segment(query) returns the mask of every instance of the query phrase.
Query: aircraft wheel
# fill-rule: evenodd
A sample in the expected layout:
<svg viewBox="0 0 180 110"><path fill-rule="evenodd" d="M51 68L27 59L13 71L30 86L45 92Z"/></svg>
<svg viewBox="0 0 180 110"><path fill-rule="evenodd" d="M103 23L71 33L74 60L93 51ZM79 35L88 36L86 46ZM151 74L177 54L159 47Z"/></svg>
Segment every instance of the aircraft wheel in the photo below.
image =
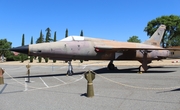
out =
<svg viewBox="0 0 180 110"><path fill-rule="evenodd" d="M72 76L73 72L74 71L70 70L72 71L68 70L67 73L68 76Z"/></svg>
<svg viewBox="0 0 180 110"><path fill-rule="evenodd" d="M145 72L149 69L147 68L149 67L143 68L141 64L139 67L139 72Z"/></svg>
<svg viewBox="0 0 180 110"><path fill-rule="evenodd" d="M114 70L115 67L114 64L108 64L108 69L110 70Z"/></svg>
<svg viewBox="0 0 180 110"><path fill-rule="evenodd" d="M140 65L139 68L139 72L142 72L142 65Z"/></svg>

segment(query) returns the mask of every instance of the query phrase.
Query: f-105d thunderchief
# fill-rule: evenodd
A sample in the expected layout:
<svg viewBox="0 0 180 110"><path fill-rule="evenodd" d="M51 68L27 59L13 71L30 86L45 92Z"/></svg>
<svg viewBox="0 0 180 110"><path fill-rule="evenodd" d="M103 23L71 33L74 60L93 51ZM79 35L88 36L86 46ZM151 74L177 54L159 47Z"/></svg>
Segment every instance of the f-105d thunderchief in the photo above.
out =
<svg viewBox="0 0 180 110"><path fill-rule="evenodd" d="M109 40L94 38L78 36L70 36L59 41L55 42L44 43L34 44L12 48L11 51L14 51L26 54L33 56L38 56L47 57L51 59L68 61L69 67L67 73L68 75L72 75L73 71L71 63L72 60L108 60L110 61L107 67L109 70L113 70L115 67L113 63L114 60L136 60L140 62L141 64L139 67L139 72L147 71L148 69L148 64L152 62L152 60L159 60L167 58L170 54L170 49L162 48L160 45L160 43L164 34L166 27L165 25L160 25L159 27L153 35L148 40L143 43L118 42L118 41Z"/></svg>

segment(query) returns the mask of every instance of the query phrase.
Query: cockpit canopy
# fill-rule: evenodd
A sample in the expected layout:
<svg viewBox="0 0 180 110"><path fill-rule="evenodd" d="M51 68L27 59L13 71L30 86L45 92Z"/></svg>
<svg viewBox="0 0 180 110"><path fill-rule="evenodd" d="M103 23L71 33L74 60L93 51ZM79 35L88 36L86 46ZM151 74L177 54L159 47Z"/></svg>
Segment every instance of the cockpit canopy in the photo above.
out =
<svg viewBox="0 0 180 110"><path fill-rule="evenodd" d="M59 41L84 41L84 37L82 36L69 36L65 38Z"/></svg>

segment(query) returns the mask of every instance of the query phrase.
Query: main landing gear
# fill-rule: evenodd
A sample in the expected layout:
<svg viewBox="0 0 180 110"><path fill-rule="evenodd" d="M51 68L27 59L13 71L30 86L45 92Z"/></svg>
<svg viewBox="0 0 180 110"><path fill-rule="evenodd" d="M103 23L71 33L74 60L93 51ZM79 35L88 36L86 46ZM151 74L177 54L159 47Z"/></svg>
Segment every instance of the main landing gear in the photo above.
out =
<svg viewBox="0 0 180 110"><path fill-rule="evenodd" d="M148 64L144 64L143 66L143 64L139 66L139 73L145 72L149 69L147 65Z"/></svg>
<svg viewBox="0 0 180 110"><path fill-rule="evenodd" d="M68 69L67 74L68 76L72 76L73 72L73 68L71 64L71 61L68 61Z"/></svg>
<svg viewBox="0 0 180 110"><path fill-rule="evenodd" d="M113 60L111 60L108 65L107 68L110 70L114 70L115 68L114 63L113 65Z"/></svg>
<svg viewBox="0 0 180 110"><path fill-rule="evenodd" d="M142 61L140 61L142 65L139 66L139 73L146 72L147 71L149 67L148 68L148 63L149 63L152 61L148 62L147 56L148 52L149 51L144 50L146 51L142 51L143 57Z"/></svg>

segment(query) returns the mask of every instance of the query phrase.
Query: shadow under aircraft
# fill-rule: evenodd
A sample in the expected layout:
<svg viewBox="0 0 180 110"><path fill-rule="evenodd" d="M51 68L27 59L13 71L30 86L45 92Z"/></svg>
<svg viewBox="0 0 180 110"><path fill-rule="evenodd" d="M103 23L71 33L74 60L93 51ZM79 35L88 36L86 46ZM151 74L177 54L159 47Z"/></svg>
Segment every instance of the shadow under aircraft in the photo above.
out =
<svg viewBox="0 0 180 110"><path fill-rule="evenodd" d="M128 73L132 74L133 72L133 74L138 72L138 68L131 68L121 69L117 69L117 68L112 71L113 70L108 70L108 69L104 67L105 68L101 68L93 70L95 73L100 74L106 74L110 73L108 74L115 73L119 74L124 73ZM148 67L152 69L155 68L161 68L158 70L152 70L146 71L145 75L147 73L153 73L160 74L158 73L164 74L162 73L167 73L176 72L171 70L166 70L162 68L179 68L177 67L169 67L158 66L154 67ZM41 75L34 75L34 72L33 75L28 76L30 77L31 78L42 77L46 77L61 76L65 76L68 74L64 73L58 74L59 73L55 74L49 74L43 75L45 74ZM85 71L79 71L81 72L77 72L72 75L83 75L81 74L85 73ZM26 78L27 76L18 76L16 77L12 77L15 78Z"/></svg>

